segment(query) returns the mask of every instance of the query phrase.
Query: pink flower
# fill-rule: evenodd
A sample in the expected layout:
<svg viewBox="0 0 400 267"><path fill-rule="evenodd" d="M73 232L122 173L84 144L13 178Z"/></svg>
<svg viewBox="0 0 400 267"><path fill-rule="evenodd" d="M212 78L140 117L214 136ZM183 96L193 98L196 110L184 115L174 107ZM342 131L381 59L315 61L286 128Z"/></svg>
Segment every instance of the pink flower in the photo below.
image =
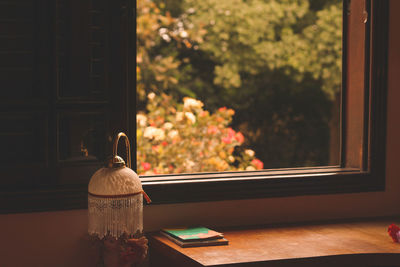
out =
<svg viewBox="0 0 400 267"><path fill-rule="evenodd" d="M229 138L233 138L234 137L236 133L232 128L228 128L227 131L228 129L228 136Z"/></svg>
<svg viewBox="0 0 400 267"><path fill-rule="evenodd" d="M226 144L230 144L231 142L231 138L227 137L223 137L221 140L222 142Z"/></svg>
<svg viewBox="0 0 400 267"><path fill-rule="evenodd" d="M258 159L254 159L250 162L257 168L255 169L263 169L264 165L263 167L263 162Z"/></svg>
<svg viewBox="0 0 400 267"><path fill-rule="evenodd" d="M151 168L151 164L147 162L142 162L141 164L143 169L146 171L150 169Z"/></svg>
<svg viewBox="0 0 400 267"><path fill-rule="evenodd" d="M232 109L228 109L227 107L222 107L218 109L218 112L223 113L225 113L229 115L229 116L233 116L235 113L236 112Z"/></svg>
<svg viewBox="0 0 400 267"><path fill-rule="evenodd" d="M232 139L234 138L239 141L241 137L244 141L244 139L243 135L240 133L237 134L232 128L227 128L227 136L226 136L221 139L224 143L228 144L232 143Z"/></svg>
<svg viewBox="0 0 400 267"><path fill-rule="evenodd" d="M244 137L242 133L241 132L237 132L235 138L239 143L243 143L244 141Z"/></svg>
<svg viewBox="0 0 400 267"><path fill-rule="evenodd" d="M390 237L391 237L394 242L399 242L399 233L400 229L397 225L393 224L391 224L388 228L388 233Z"/></svg>

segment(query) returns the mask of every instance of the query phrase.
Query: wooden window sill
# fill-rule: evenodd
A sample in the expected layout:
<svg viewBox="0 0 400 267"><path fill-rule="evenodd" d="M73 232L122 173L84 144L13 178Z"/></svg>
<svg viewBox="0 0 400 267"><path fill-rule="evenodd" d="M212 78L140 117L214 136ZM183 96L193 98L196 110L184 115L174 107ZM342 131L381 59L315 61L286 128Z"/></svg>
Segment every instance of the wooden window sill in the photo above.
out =
<svg viewBox="0 0 400 267"><path fill-rule="evenodd" d="M394 219L375 219L353 222L331 223L277 227L263 227L222 230L229 241L229 245L225 246L186 248L182 248L157 233L149 233L150 249L150 259L152 267L163 266L167 267L196 266L306 266L400 266L400 244L393 242L387 233L387 227L392 223L400 224L400 218Z"/></svg>

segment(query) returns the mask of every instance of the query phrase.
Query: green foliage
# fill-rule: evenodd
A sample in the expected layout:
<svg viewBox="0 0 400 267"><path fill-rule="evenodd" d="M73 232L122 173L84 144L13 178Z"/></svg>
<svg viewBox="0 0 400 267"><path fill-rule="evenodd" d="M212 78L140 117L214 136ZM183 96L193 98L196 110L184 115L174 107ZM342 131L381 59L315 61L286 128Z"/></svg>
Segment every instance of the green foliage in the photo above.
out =
<svg viewBox="0 0 400 267"><path fill-rule="evenodd" d="M336 93L340 91L341 85L342 63L342 30L341 26L342 22L342 10L340 4L336 4L317 12L317 20L314 25L312 25L304 29L303 34L306 44L306 49L302 49L300 54L299 61L303 63L304 70L313 74L314 79L320 79L324 82L322 88L332 99Z"/></svg>
<svg viewBox="0 0 400 267"><path fill-rule="evenodd" d="M196 32L185 27L184 18L173 18L168 11L163 11L153 2L149 0L139 0L137 4L137 85L136 89L140 101L143 102L147 94L152 91L159 92L167 92L173 95L180 95L190 93L190 90L184 85L188 75L185 69L185 60L178 58L178 53L180 49L188 49L192 47L192 43L201 42L204 31L196 28Z"/></svg>
<svg viewBox="0 0 400 267"><path fill-rule="evenodd" d="M207 32L204 37L205 41L198 45L202 51L206 52L216 65L214 69L214 85L218 87L220 94L236 95L242 89L243 81L247 77L263 73L267 70L271 72L282 69L286 71L287 76L295 76L298 82L302 82L307 73L311 73L314 79L323 81L323 90L331 97L340 89L341 75L341 2L325 6L322 10L317 11L311 10L308 1L300 0L253 0L249 1L239 0L206 0L202 1L186 0L185 7L195 10L187 19L194 25L201 25ZM318 3L313 2L314 6L318 7Z"/></svg>
<svg viewBox="0 0 400 267"><path fill-rule="evenodd" d="M297 38L293 33L292 28L306 13L308 9L308 2L299 0L272 1L254 0L250 1L236 0L221 1L217 0L206 0L202 1L186 0L185 4L187 8L191 8L195 10L188 18L193 25L203 25L207 32L204 37L205 41L199 45L199 48L209 54L211 58L217 65L214 71L214 84L222 88L226 91L233 90L241 90L243 74L256 75L268 69L276 69L287 64L287 56L286 47L282 40L288 35L292 38Z"/></svg>
<svg viewBox="0 0 400 267"><path fill-rule="evenodd" d="M168 94L171 107L186 96L203 100L206 110L216 110L223 105L236 110L230 126L241 131L246 137L245 145L254 149L267 168L324 165L329 164L329 125L334 97L338 95L341 85L341 0L335 0L178 0L162 1L139 0L137 12L137 62L139 106L143 116L158 111L145 97L150 91L160 95ZM153 158L151 164L164 172L168 169L148 146L146 154L142 151L141 156ZM173 163L174 171L185 165L183 161ZM155 140L147 140L145 145L139 138L139 146L148 145ZM171 114L165 113L160 115L166 122ZM231 168L246 168L237 166L227 162ZM243 149L235 149L235 153L241 153ZM169 151L174 155L179 151ZM186 168L178 171L190 171Z"/></svg>

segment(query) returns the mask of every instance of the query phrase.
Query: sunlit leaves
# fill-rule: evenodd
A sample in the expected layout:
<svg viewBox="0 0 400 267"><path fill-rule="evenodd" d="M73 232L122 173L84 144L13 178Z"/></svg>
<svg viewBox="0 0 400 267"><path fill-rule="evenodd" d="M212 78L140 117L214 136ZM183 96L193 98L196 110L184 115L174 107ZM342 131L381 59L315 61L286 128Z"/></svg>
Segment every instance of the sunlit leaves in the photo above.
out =
<svg viewBox="0 0 400 267"><path fill-rule="evenodd" d="M139 97L139 109L145 114L146 95L150 92L155 92L159 95L168 94L172 97L168 108L162 108L150 107L152 116L158 116L171 123L177 121L198 125L202 119L192 112L193 116L185 111L178 111L171 107L185 96L202 99L210 117L219 106L229 106L237 111L232 125L247 135L246 140L263 158L266 165L275 166L313 165L327 162L329 135L327 131L333 97L341 88L341 28L342 20L341 0L182 0L161 1L139 0L137 11L137 90ZM188 170L195 167L190 163L178 162ZM218 159L228 158L230 154L223 150ZM214 164L223 162L215 159L208 159ZM158 146L157 151L165 151L166 147ZM148 154L156 151L149 149ZM230 161L225 162L231 167Z"/></svg>

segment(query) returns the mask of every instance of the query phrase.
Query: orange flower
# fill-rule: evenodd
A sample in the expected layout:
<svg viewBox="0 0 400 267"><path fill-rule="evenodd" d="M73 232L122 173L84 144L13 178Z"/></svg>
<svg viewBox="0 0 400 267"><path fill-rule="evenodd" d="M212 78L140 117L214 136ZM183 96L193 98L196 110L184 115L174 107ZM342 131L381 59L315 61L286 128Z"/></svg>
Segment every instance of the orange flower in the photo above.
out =
<svg viewBox="0 0 400 267"><path fill-rule="evenodd" d="M156 122L160 124L163 124L165 120L164 119L163 117L159 116L156 117Z"/></svg>
<svg viewBox="0 0 400 267"><path fill-rule="evenodd" d="M184 39L183 42L187 48L191 48L192 46L192 44L188 41L186 40L188 39Z"/></svg>
<svg viewBox="0 0 400 267"><path fill-rule="evenodd" d="M210 134L214 134L218 133L219 130L217 129L219 128L213 125L210 125L207 130L207 133Z"/></svg>
<svg viewBox="0 0 400 267"><path fill-rule="evenodd" d="M198 115L201 117L205 117L209 115L209 112L207 111L200 111L202 112Z"/></svg>

